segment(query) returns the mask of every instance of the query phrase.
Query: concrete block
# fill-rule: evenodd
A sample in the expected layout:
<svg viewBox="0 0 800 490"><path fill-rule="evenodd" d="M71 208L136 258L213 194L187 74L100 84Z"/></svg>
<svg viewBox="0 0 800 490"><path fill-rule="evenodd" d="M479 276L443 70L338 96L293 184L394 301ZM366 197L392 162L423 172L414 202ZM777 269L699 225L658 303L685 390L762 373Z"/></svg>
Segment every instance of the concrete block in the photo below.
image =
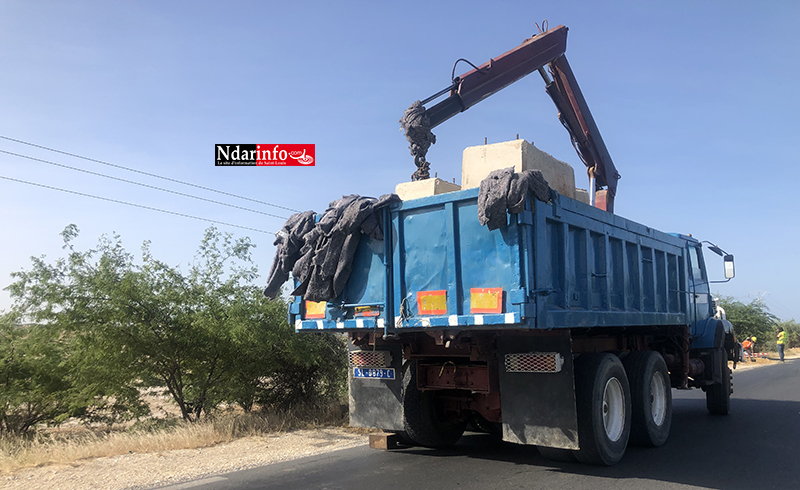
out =
<svg viewBox="0 0 800 490"><path fill-rule="evenodd" d="M401 183L396 186L395 192L403 201L408 200L437 195L460 190L462 186L442 180L438 178L430 178L425 180Z"/></svg>
<svg viewBox="0 0 800 490"><path fill-rule="evenodd" d="M575 191L575 199L586 204L589 204L589 196L588 191L584 189L576 188Z"/></svg>
<svg viewBox="0 0 800 490"><path fill-rule="evenodd" d="M532 169L540 170L550 186L562 195L571 198L575 198L575 178L573 169L570 165L537 148L523 139L493 144L469 147L464 150L462 164L462 189L480 187L480 183L491 171L510 167L514 167L516 172Z"/></svg>

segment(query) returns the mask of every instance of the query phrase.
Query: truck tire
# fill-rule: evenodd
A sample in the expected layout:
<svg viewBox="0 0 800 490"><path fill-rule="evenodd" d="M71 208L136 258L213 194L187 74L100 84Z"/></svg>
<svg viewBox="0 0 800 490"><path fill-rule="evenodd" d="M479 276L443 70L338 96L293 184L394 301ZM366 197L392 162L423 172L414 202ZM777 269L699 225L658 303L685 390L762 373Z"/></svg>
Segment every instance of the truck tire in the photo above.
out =
<svg viewBox="0 0 800 490"><path fill-rule="evenodd" d="M417 370L416 361L412 361L404 376L404 394L403 398L404 420L404 436L416 445L433 448L442 448L452 446L460 439L464 432L467 424L467 420L461 420L448 414L443 413L438 398L439 391L420 391L417 387Z"/></svg>
<svg viewBox="0 0 800 490"><path fill-rule="evenodd" d="M715 415L728 415L730 411L731 380L732 374L727 362L727 356L720 356L722 364L722 379L721 383L715 383L707 387L706 394L707 408L710 414Z"/></svg>
<svg viewBox="0 0 800 490"><path fill-rule="evenodd" d="M576 361L575 369L576 401L579 441L580 449L574 452L576 459L585 464L610 466L620 461L625 452L629 437L631 425L631 396L627 376L620 360L615 355L604 353L582 354Z"/></svg>
<svg viewBox="0 0 800 490"><path fill-rule="evenodd" d="M467 427L472 426L476 432L480 432L492 435L497 435L502 436L502 424L489 421L478 413L473 413L468 423Z"/></svg>
<svg viewBox="0 0 800 490"><path fill-rule="evenodd" d="M651 351L637 351L629 354L623 361L630 387L632 412L631 413L631 429L629 442L633 445L648 447L657 447L663 445L667 439L671 428L672 407L671 388L669 374L665 361L659 353Z"/></svg>

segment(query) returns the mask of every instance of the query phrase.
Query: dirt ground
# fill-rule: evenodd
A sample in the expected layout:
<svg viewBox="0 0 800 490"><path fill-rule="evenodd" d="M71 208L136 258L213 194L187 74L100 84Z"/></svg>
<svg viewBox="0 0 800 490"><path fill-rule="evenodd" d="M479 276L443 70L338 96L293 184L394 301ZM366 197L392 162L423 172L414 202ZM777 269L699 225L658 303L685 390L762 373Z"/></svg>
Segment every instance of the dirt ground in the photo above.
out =
<svg viewBox="0 0 800 490"><path fill-rule="evenodd" d="M133 453L118 456L79 461L70 465L54 465L24 470L13 475L0 477L0 489L49 490L108 490L141 489L178 483L207 476L235 471L356 446L368 443L368 435L341 428L328 428L315 430L304 430L242 439L208 448L179 450L140 454Z"/></svg>
<svg viewBox="0 0 800 490"><path fill-rule="evenodd" d="M736 371L780 363L777 353L769 353L767 358L758 357L753 359L747 359L743 362L736 363L735 371ZM787 360L800 358L800 349L788 349L785 353L784 358ZM733 362L729 362L729 366L733 369Z"/></svg>

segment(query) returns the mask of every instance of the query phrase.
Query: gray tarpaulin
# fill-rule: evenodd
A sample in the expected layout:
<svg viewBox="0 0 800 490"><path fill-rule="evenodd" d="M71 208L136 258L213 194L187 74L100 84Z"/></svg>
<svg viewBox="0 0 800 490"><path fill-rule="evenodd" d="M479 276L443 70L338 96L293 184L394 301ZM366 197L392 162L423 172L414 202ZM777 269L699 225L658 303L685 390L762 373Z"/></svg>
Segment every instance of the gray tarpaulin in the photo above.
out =
<svg viewBox="0 0 800 490"><path fill-rule="evenodd" d="M305 242L303 237L315 227L315 212L307 211L292 215L277 234L274 243L277 249L273 263L269 274L266 288L264 292L265 296L274 299L280 292L281 287L288 279L292 268L301 255L301 250Z"/></svg>
<svg viewBox="0 0 800 490"><path fill-rule="evenodd" d="M387 194L377 199L353 195L345 196L331 203L318 222L314 223L314 213L310 211L291 216L274 241L278 249L264 294L272 299L277 296L290 271L299 282L298 286L291 295L303 295L307 301L328 301L340 296L352 270L352 260L363 233L375 239L383 239L382 223L380 209L401 199L395 194Z"/></svg>
<svg viewBox="0 0 800 490"><path fill-rule="evenodd" d="M550 188L540 170L526 170L520 173L514 173L514 167L492 171L481 183L478 198L478 215L480 223L492 230L506 226L506 212L519 213L524 209L524 200L529 190L536 199L546 202L550 200Z"/></svg>

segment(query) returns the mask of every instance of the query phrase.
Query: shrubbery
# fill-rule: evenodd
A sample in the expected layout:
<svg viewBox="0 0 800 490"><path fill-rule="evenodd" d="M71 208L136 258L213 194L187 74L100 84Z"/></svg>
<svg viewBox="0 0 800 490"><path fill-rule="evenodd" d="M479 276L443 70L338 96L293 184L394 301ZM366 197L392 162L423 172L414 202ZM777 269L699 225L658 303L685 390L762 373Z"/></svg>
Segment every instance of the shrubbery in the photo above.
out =
<svg viewBox="0 0 800 490"><path fill-rule="evenodd" d="M757 338L756 346L758 351L776 351L777 328L782 327L787 332L786 341L787 347L800 347L800 325L793 320L781 321L769 311L766 305L756 300L746 304L728 297L720 297L720 304L725 309L727 318L733 325L735 333L739 341L752 336Z"/></svg>
<svg viewBox="0 0 800 490"><path fill-rule="evenodd" d="M163 387L178 406L184 419L190 421L205 417L222 404L237 404L247 412L256 407L286 410L298 405L326 404L342 396L346 379L346 346L341 338L331 334L296 335L286 321L286 303L265 299L256 283L257 271L251 260L252 243L246 238L236 240L210 227L186 273L154 258L145 242L139 262L123 248L119 236L102 237L95 248L79 252L71 245L79 230L72 224L62 233L68 256L52 263L33 257L31 269L12 274L14 281L8 288L15 302L12 312L0 317L0 432L21 433L40 423L56 424L72 416L91 421L112 422L146 416L148 409L141 399L142 388Z"/></svg>

